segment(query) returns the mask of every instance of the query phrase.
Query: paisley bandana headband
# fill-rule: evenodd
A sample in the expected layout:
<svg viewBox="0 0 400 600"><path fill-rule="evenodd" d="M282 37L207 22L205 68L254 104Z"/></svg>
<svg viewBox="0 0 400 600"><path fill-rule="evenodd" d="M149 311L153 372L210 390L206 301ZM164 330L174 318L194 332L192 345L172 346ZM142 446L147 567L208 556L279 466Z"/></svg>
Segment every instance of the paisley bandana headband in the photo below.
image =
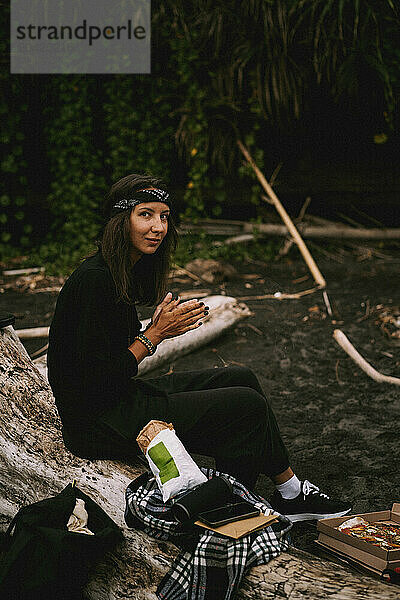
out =
<svg viewBox="0 0 400 600"><path fill-rule="evenodd" d="M171 205L169 193L165 191L157 188L149 189L140 190L134 193L131 198L119 200L112 208L113 212L115 210L119 211L129 209L127 208L132 208L137 205L144 202L164 202L169 206Z"/></svg>

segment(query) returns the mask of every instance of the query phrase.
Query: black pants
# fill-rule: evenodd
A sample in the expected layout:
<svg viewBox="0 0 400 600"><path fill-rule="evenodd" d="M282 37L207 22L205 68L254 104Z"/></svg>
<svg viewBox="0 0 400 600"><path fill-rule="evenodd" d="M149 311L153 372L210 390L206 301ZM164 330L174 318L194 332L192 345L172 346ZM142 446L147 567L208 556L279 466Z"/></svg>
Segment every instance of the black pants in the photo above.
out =
<svg viewBox="0 0 400 600"><path fill-rule="evenodd" d="M140 430L153 418L172 423L178 436L189 452L215 457L217 469L235 476L239 480L252 488L260 472L270 476L277 475L289 467L288 454L282 440L274 414L253 371L246 367L231 366L187 372L179 372L145 380L156 388L167 393L161 398L142 397L133 401L127 398L103 417L93 436L100 436L95 444L102 458L125 458L127 454L137 453L139 449L135 440Z"/></svg>

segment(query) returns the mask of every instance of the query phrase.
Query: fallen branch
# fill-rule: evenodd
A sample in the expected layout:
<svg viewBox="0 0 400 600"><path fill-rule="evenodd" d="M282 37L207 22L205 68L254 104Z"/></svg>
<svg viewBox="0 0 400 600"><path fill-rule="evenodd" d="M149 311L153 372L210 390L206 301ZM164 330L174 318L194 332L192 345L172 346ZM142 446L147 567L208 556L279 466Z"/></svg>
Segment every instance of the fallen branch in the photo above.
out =
<svg viewBox="0 0 400 600"><path fill-rule="evenodd" d="M49 344L47 342L45 345L36 351L31 354L31 359L32 359L39 356L40 355L44 352L48 350L48 348Z"/></svg>
<svg viewBox="0 0 400 600"><path fill-rule="evenodd" d="M340 380L339 375L339 367L340 359L337 359L336 363L335 368L336 379L339 385L344 385L344 383Z"/></svg>
<svg viewBox="0 0 400 600"><path fill-rule="evenodd" d="M396 385L400 385L400 378L395 377L382 374L376 370L361 356L341 330L335 328L333 335L334 339L358 366L371 378L379 383L391 383Z"/></svg>
<svg viewBox="0 0 400 600"><path fill-rule="evenodd" d="M226 239L224 243L225 245L229 245L237 243L241 243L245 242L252 241L256 238L255 234L241 234L236 236ZM218 243L219 246L220 242L214 242L213 245L215 245Z"/></svg>
<svg viewBox="0 0 400 600"><path fill-rule="evenodd" d="M253 169L260 183L267 195L261 197L268 202L274 205L279 214L298 247L305 261L313 276L316 283L322 288L326 288L326 282L310 253L308 249L297 230L293 222L268 182L260 170L255 163L250 154L243 144L238 139L238 145L241 151Z"/></svg>
<svg viewBox="0 0 400 600"><path fill-rule="evenodd" d="M264 225L262 227L271 228L271 232L265 231L267 230L258 231L257 234L251 233L244 233L225 239L224 242L217 240L213 242L213 246L229 245L239 243L245 243L253 241L258 237L269 234L276 235L276 229L279 228L279 235L287 235L287 229L285 226L269 225ZM309 245L313 247L330 258L338 262L343 263L344 261L340 256L330 253L320 246L308 240ZM283 246L279 251L279 256L276 258L281 258L282 256L286 256L290 249L294 243L293 237L287 237L287 238ZM306 234L304 237L313 237L307 235L307 228L302 225L301 232L303 236L304 231ZM322 233L326 232L326 228L321 228Z"/></svg>
<svg viewBox="0 0 400 600"><path fill-rule="evenodd" d="M278 254L275 258L275 260L278 260L284 256L286 257L294 243L293 239L289 236L288 236L285 241L283 245L279 250Z"/></svg>
<svg viewBox="0 0 400 600"><path fill-rule="evenodd" d="M179 293L180 300L197 299L203 298L211 294L211 290L209 289L193 289L191 290L180 291Z"/></svg>
<svg viewBox="0 0 400 600"><path fill-rule="evenodd" d="M310 203L311 203L311 197L309 196L307 196L304 202L300 211L297 219L298 221L302 221L304 218L306 212Z"/></svg>
<svg viewBox="0 0 400 600"><path fill-rule="evenodd" d="M308 242L310 246L314 248L319 252L331 259L342 264L345 262L344 258L341 256L328 251L324 248L316 243L309 240Z"/></svg>
<svg viewBox="0 0 400 600"><path fill-rule="evenodd" d="M328 314L331 318L333 315L332 310L329 298L326 290L323 290L323 298L327 311Z"/></svg>
<svg viewBox="0 0 400 600"><path fill-rule="evenodd" d="M41 273L45 271L45 267L36 267L32 268L25 268L9 270L4 270L3 273L4 276L10 276L27 275L32 274Z"/></svg>
<svg viewBox="0 0 400 600"><path fill-rule="evenodd" d="M288 236L283 245L279 250L278 255L275 259L276 260L288 254L290 250L294 243L293 237ZM308 207L311 201L311 196L307 196L303 204L298 216L296 220L296 224L298 225L302 222ZM273 185L271 178L271 186Z"/></svg>
<svg viewBox="0 0 400 600"><path fill-rule="evenodd" d="M49 333L49 327L38 327L34 328L31 328L16 330L16 333L20 339L32 339L37 338L48 337Z"/></svg>
<svg viewBox="0 0 400 600"><path fill-rule="evenodd" d="M36 288L29 290L29 293L59 293L62 288L61 284L56 286L52 286L43 288Z"/></svg>
<svg viewBox="0 0 400 600"><path fill-rule="evenodd" d="M249 323L247 323L246 326L254 331L259 335L262 336L264 335L262 331L260 329Z"/></svg>
<svg viewBox="0 0 400 600"><path fill-rule="evenodd" d="M315 226L314 225L302 225L302 236L310 238L323 238L346 239L374 239L378 240L389 239L400 239L400 228L382 229L359 229L343 226ZM284 226L272 224L261 224L255 225L250 223L243 227L245 231L256 226L259 232L271 235L287 235L287 230Z"/></svg>
<svg viewBox="0 0 400 600"><path fill-rule="evenodd" d="M179 234L185 234L196 231L204 230L211 234L228 235L233 235L244 231L244 221L239 221L223 219L218 219L205 218L201 219L197 219L195 224L191 221L181 221L178 228Z"/></svg>
<svg viewBox="0 0 400 600"><path fill-rule="evenodd" d="M220 221L202 220L195 224L188 224L182 223L179 230L179 234L185 234L191 231L205 230L208 234L233 236L238 237L245 234L250 235L243 241L249 241L255 238L250 236L253 235L254 230L259 234L265 234L271 236L287 236L289 230L285 225L264 223L254 223L237 221L236 225L220 223ZM327 238L338 239L366 239L377 240L400 239L400 228L391 228L383 229L373 228L369 229L363 228L354 228L344 225L315 225L303 224L301 228L302 237L307 238L318 238L323 239Z"/></svg>
<svg viewBox="0 0 400 600"><path fill-rule="evenodd" d="M318 286L313 288L312 288L295 293L286 293L276 292L273 294L269 294L253 296L247 296L237 297L237 299L242 301L251 300L257 300L272 299L279 300L294 299L298 299L306 295L309 295L318 291L322 289Z"/></svg>
<svg viewBox="0 0 400 600"><path fill-rule="evenodd" d="M180 267L179 265L173 264L172 266L175 270L174 274L178 275L180 274L184 274L186 275L193 280L203 282L203 279L199 276L184 268L185 267Z"/></svg>

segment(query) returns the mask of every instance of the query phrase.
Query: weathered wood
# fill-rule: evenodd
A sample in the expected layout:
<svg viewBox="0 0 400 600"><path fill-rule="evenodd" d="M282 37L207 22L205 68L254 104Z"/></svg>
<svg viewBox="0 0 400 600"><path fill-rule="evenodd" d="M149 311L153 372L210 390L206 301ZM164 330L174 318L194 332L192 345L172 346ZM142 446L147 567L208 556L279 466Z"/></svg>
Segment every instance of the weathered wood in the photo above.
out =
<svg viewBox="0 0 400 600"><path fill-rule="evenodd" d="M236 242L245 242L254 239L254 231L257 231L257 235L262 234L276 236L288 236L288 230L286 226L278 224L258 223L249 223L238 221L237 224L227 224L221 223L217 220L213 223L209 221L202 220L195 224L188 224L182 223L179 232L182 234L192 231L203 230L211 234L220 235L235 236L230 242L231 244L236 237ZM302 224L300 228L302 237L306 238L355 239L373 240L400 239L400 228L354 228L344 225L332 225L320 226L316 225Z"/></svg>
<svg viewBox="0 0 400 600"><path fill-rule="evenodd" d="M130 480L140 473L142 467L110 461L88 461L73 456L64 448L60 432L60 425L49 386L44 378L34 366L11 326L0 330L0 518L2 530L21 506L55 494L75 478L79 487L97 501L124 530L125 542L114 552L109 554L96 568L86 589L86 595L89 600L124 600L130 598L137 600L156 600L156 586L167 571L177 553L176 547L169 543L157 542L140 532L125 529L123 518L125 489ZM365 576L355 575L346 569L302 552L292 550L266 565L253 569L244 580L238 596L239 600L258 600L266 598L329 598L341 600L396 600L399 591Z"/></svg>
<svg viewBox="0 0 400 600"><path fill-rule="evenodd" d="M27 275L32 274L41 273L45 271L45 267L35 267L31 268L25 268L8 270L4 270L3 273L4 276L12 276Z"/></svg>
<svg viewBox="0 0 400 600"><path fill-rule="evenodd" d="M298 299L306 295L309 295L319 291L322 289L318 286L312 288L300 291L301 292L290 293L276 292L273 294L266 294L260 295L244 296L238 297L238 300L246 301L251 300L256 300L273 299L281 301L291 299Z"/></svg>
<svg viewBox="0 0 400 600"><path fill-rule="evenodd" d="M0 330L0 395L1 399L0 426L0 511L3 525L16 513L21 506L55 494L75 478L78 486L96 500L119 525L123 527L124 494L128 483L142 471L143 467L133 465L129 466L113 461L89 461L75 457L65 449L60 432L60 423L48 383L33 365L11 326ZM124 529L125 543L99 566L91 583L89 597L94 600L123 599L128 597L132 589L137 589L136 598L155 599L155 587L177 550L170 544L159 544L137 532Z"/></svg>
<svg viewBox="0 0 400 600"><path fill-rule="evenodd" d="M302 236L308 238L324 238L347 239L374 239L378 240L391 239L400 239L400 228L384 228L380 229L374 228L369 229L363 228L354 228L343 226L330 226L324 227L308 225L302 225L301 230ZM272 235L287 235L286 227L278 225L260 224L258 227L260 232Z"/></svg>
<svg viewBox="0 0 400 600"><path fill-rule="evenodd" d="M392 376L385 375L379 372L366 361L353 346L345 334L339 329L335 329L333 335L335 340L357 365L362 370L370 377L378 383L390 383L400 386L400 378Z"/></svg>
<svg viewBox="0 0 400 600"><path fill-rule="evenodd" d="M32 339L44 337L48 337L49 333L49 327L32 327L34 328L29 328L17 330L16 331L17 334L20 339Z"/></svg>
<svg viewBox="0 0 400 600"><path fill-rule="evenodd" d="M283 245L280 249L277 257L276 255L275 260L277 260L283 256L286 256L294 243L293 237L288 236L285 241ZM311 201L311 197L309 195L303 204L296 221L297 227L301 226L304 217L308 207ZM271 179L271 185L273 185L272 178Z"/></svg>

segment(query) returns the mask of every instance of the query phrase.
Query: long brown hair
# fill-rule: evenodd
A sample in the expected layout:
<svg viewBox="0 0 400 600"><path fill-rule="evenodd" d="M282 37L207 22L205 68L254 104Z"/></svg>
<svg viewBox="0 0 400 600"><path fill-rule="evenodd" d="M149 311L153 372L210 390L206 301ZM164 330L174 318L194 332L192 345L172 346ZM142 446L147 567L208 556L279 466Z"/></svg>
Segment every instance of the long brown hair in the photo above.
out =
<svg viewBox="0 0 400 600"><path fill-rule="evenodd" d="M111 272L116 288L118 299L128 304L139 303L145 305L152 306L161 301L166 294L171 254L176 248L178 236L172 213L169 217L167 233L156 252L150 255L143 255L132 267L131 255L130 218L131 210L127 209L113 216L112 208L120 199L129 198L129 194L147 187L160 187L165 190L165 185L158 178L148 175L131 174L121 179L112 186L105 199L104 208L104 215L107 220L103 232L99 248Z"/></svg>

